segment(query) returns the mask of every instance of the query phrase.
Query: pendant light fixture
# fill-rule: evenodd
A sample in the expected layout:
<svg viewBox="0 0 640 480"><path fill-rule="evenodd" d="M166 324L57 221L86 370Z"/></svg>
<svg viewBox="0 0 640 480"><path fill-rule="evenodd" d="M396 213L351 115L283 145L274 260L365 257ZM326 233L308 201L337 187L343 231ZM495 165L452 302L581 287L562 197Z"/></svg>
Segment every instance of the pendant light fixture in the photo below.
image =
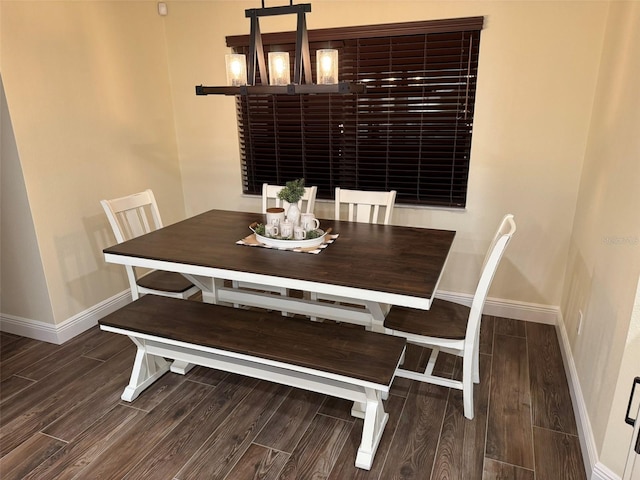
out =
<svg viewBox="0 0 640 480"><path fill-rule="evenodd" d="M226 55L227 86L196 86L196 95L249 95L280 94L361 93L365 91L365 85L349 82L340 82L338 78L338 51L333 49L324 49L316 51L317 69L317 83L313 85L312 80L308 34L306 26L306 13L311 11L311 4L302 4L294 5L292 0L288 6L265 7L262 0L262 8L245 10L245 15L251 21L249 55L248 62L243 54L230 54ZM259 23L259 17L296 14L297 23L293 81L290 80L289 52L269 52L268 57L269 73L267 69ZM261 83L256 86L256 63L260 76Z"/></svg>

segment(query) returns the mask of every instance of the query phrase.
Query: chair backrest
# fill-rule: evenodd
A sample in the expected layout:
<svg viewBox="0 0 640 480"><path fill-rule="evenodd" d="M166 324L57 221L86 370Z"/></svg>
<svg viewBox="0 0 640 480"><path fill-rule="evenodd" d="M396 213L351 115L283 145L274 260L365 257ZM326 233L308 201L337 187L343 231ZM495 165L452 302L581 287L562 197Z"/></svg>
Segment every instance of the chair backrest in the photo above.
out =
<svg viewBox="0 0 640 480"><path fill-rule="evenodd" d="M479 333L479 329L483 308L493 279L507 246L516 230L516 226L513 214L507 214L503 219L492 241L484 261L480 278L472 301L466 336L468 339L472 334L475 338Z"/></svg>
<svg viewBox="0 0 640 480"><path fill-rule="evenodd" d="M126 196L113 199L100 201L111 226L117 242L120 243L144 234L162 227L162 222L155 198L151 189L145 191ZM140 297L138 288L136 271L133 266L125 265L125 269L130 286L131 293L134 300Z"/></svg>
<svg viewBox="0 0 640 480"><path fill-rule="evenodd" d="M271 206L280 207L288 208L288 203L280 200L277 195L283 187L283 186L264 183L262 189L262 212L266 213L267 208L269 208L269 201L274 200L275 204ZM300 211L304 213L313 213L314 209L317 192L317 186L305 187L305 192L298 204ZM306 208L303 208L303 203L306 203Z"/></svg>
<svg viewBox="0 0 640 480"><path fill-rule="evenodd" d="M348 220L364 223L380 223L378 220L381 206L385 209L383 224L389 224L391 219L396 196L396 191L367 191L342 189L338 187L335 190L335 219L339 220L341 216L341 205L348 204Z"/></svg>
<svg viewBox="0 0 640 480"><path fill-rule="evenodd" d="M512 224L515 225L513 220L514 216L513 214L506 214L503 218L497 229L485 255L482 266L482 270L484 270L494 246L503 235L511 230Z"/></svg>
<svg viewBox="0 0 640 480"><path fill-rule="evenodd" d="M117 242L120 243L160 228L162 227L162 222L155 198L151 189L145 191L122 197L110 200L101 200L101 204L104 210L112 228Z"/></svg>

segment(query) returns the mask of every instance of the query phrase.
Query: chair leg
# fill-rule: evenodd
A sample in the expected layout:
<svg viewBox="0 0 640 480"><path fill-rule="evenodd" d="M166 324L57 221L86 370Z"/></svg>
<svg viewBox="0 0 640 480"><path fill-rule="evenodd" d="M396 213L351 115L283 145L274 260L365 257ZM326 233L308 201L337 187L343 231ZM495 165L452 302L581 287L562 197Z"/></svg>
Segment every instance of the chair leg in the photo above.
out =
<svg viewBox="0 0 640 480"><path fill-rule="evenodd" d="M232 283L232 288L237 290L239 287L239 283L237 280L233 280ZM233 305L234 308L239 308L240 306L239 304L235 303Z"/></svg>
<svg viewBox="0 0 640 480"><path fill-rule="evenodd" d="M318 294L315 292L309 292L309 299L312 301L317 302L318 300ZM313 316L311 316L309 317L310 321L319 322L323 321L317 317Z"/></svg>
<svg viewBox="0 0 640 480"><path fill-rule="evenodd" d="M437 360L440 351L438 347L432 346L432 348L430 356L428 361L425 367L424 374L424 376L432 376Z"/></svg>
<svg viewBox="0 0 640 480"><path fill-rule="evenodd" d="M405 349L402 354L399 363L399 365L404 365L406 353L406 349Z"/></svg>
<svg viewBox="0 0 640 480"><path fill-rule="evenodd" d="M289 290L285 288L279 288L279 293L281 296L288 297L289 295ZM289 313L285 311L281 311L281 315L286 317L291 316L293 316L293 314L289 314Z"/></svg>
<svg viewBox="0 0 640 480"><path fill-rule="evenodd" d="M463 359L463 376L462 374L464 416L470 420L474 418L473 392L474 386L473 378L475 374L475 363L474 358L475 354L472 350L471 352L465 352Z"/></svg>
<svg viewBox="0 0 640 480"><path fill-rule="evenodd" d="M474 344L474 348L473 371L473 379L474 383L478 384L480 383L479 366L479 343L477 338Z"/></svg>

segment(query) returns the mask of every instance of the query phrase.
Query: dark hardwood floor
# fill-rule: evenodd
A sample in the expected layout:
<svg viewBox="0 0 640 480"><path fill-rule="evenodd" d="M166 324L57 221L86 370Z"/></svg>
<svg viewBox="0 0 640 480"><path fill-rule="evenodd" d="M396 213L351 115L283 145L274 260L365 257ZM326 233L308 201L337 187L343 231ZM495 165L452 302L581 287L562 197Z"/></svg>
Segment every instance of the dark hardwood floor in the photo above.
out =
<svg viewBox="0 0 640 480"><path fill-rule="evenodd" d="M554 327L485 316L481 336L481 384L475 388L475 417L472 422L462 417L462 392L397 378L384 408L391 414L371 472L353 467L363 422L350 416L350 405L346 401L266 382L197 367L185 376L168 373L131 404L119 399L128 380L136 349L125 336L102 332L96 327L60 346L0 333L0 479L22 479L332 479L449 479L586 480L572 407ZM459 375L460 361L444 356L437 368L452 375ZM423 365L429 352L411 347L405 365Z"/></svg>

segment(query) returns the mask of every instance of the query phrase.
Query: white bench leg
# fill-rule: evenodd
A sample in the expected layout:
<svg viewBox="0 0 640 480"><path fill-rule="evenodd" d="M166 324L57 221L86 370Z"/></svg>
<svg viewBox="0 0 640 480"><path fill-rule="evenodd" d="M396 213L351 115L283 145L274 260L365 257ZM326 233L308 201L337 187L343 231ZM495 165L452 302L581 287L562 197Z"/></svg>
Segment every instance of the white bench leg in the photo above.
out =
<svg viewBox="0 0 640 480"><path fill-rule="evenodd" d="M174 360L171 364L170 368L171 372L178 374L183 375L187 374L195 365L179 360Z"/></svg>
<svg viewBox="0 0 640 480"><path fill-rule="evenodd" d="M384 429L388 420L388 415L384 410L380 392L372 389L365 388L367 399L364 415L364 423L361 443L356 456L355 467L370 470L373 462L374 457L382 436ZM363 406L359 403L356 403L354 405Z"/></svg>
<svg viewBox="0 0 640 480"><path fill-rule="evenodd" d="M354 402L351 410L351 414L353 417L358 418L365 419L366 403L358 402Z"/></svg>
<svg viewBox="0 0 640 480"><path fill-rule="evenodd" d="M169 370L170 363L158 356L148 354L146 351L146 345L144 341L131 336L129 337L138 347L129 384L125 389L121 397L122 400L130 402L136 399L140 394L143 391Z"/></svg>

